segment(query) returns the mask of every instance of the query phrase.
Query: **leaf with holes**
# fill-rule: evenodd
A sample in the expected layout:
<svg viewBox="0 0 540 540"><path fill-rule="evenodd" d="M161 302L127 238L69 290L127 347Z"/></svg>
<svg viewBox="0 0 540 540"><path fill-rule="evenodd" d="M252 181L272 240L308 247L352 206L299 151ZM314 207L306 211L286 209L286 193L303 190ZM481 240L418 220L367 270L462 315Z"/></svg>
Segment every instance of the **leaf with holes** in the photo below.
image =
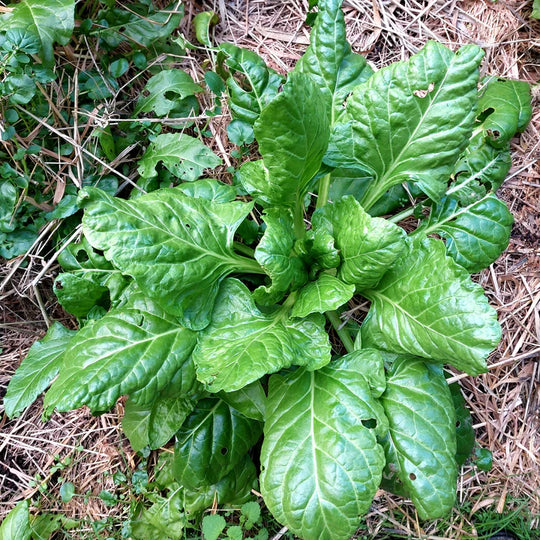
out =
<svg viewBox="0 0 540 540"><path fill-rule="evenodd" d="M221 159L199 140L182 133L169 133L159 135L151 142L145 153L139 162L138 172L144 178L150 178L158 175L157 164L162 163L173 175L182 180L193 181L200 177L206 168L212 169L222 163Z"/></svg>

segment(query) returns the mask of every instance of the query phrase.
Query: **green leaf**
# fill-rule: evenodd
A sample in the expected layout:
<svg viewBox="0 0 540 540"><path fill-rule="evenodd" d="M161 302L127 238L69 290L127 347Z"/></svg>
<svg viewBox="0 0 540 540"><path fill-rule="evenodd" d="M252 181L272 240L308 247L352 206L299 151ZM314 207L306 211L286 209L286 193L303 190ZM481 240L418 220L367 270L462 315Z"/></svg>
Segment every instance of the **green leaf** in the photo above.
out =
<svg viewBox="0 0 540 540"><path fill-rule="evenodd" d="M109 65L109 72L111 76L115 78L119 78L127 72L129 68L129 61L125 58L121 58L114 61Z"/></svg>
<svg viewBox="0 0 540 540"><path fill-rule="evenodd" d="M201 179L192 182L179 185L177 189L181 191L186 195L190 197L200 198L219 203L224 203L234 201L237 195L237 191L235 187L224 183L214 179Z"/></svg>
<svg viewBox="0 0 540 540"><path fill-rule="evenodd" d="M231 471L246 455L248 451L258 440L262 431L262 423L247 418L219 398L207 398L199 401L195 409L188 417L176 435L174 466L175 476L180 484L188 488L198 488L202 486L215 484Z"/></svg>
<svg viewBox="0 0 540 540"><path fill-rule="evenodd" d="M446 239L446 248L449 256L471 273L478 272L487 267L496 260L507 247L514 219L504 202L499 199L495 195L491 194L465 207L461 207L456 199L450 198L443 199L440 204L434 206L425 224L418 228L415 234L429 235L435 232Z"/></svg>
<svg viewBox="0 0 540 540"><path fill-rule="evenodd" d="M77 520L71 519L59 514L53 514L41 513L38 515L34 516L31 522L31 534L32 540L49 540L54 532L61 530L66 531L78 527L81 523Z"/></svg>
<svg viewBox="0 0 540 540"><path fill-rule="evenodd" d="M334 203L330 203L315 211L312 218L313 230L324 229L334 237L335 246L340 252L342 262L338 270L338 277L346 283L355 284L359 290L369 289L376 286L385 273L403 253L406 247L405 232L399 227L382 218L373 218L365 212L358 201L351 196L347 196Z"/></svg>
<svg viewBox="0 0 540 540"><path fill-rule="evenodd" d="M265 211L263 219L266 224L266 230L255 251L255 257L265 272L270 276L271 286L262 286L257 289L254 294L255 301L262 304L272 304L281 300L287 291L298 289L307 281L307 273L303 263L294 250L295 240L293 215L290 210L281 208L272 208Z"/></svg>
<svg viewBox="0 0 540 540"><path fill-rule="evenodd" d="M385 275L377 288L362 293L373 302L370 310L362 326L362 343L395 353L412 354L444 363L449 363L470 374L475 375L486 371L486 358L500 340L501 330L497 320L495 310L490 306L481 286L471 281L469 273L446 255L444 243L438 239L427 238L413 243L409 253L398 261Z"/></svg>
<svg viewBox="0 0 540 540"><path fill-rule="evenodd" d="M20 2L9 6L13 10L0 15L0 31L19 29L23 31L36 36L40 41L44 64L51 67L54 63L53 46L54 42L65 45L70 41L74 26L74 10L75 4L74 0L21 0Z"/></svg>
<svg viewBox="0 0 540 540"><path fill-rule="evenodd" d="M329 120L332 126L343 110L343 103L348 94L358 85L366 81L373 72L361 55L353 53L346 39L346 32L344 18L341 8L342 0L321 0L318 4L319 9L310 39L310 45L295 67L295 71L309 75L323 95Z"/></svg>
<svg viewBox="0 0 540 540"><path fill-rule="evenodd" d="M195 516L213 506L216 501L218 505L238 505L248 501L251 497L251 490L258 488L257 475L257 471L251 459L246 455L237 466L215 484L209 485L204 485L196 489L192 488L188 489L184 489L184 508L191 515Z"/></svg>
<svg viewBox="0 0 540 540"><path fill-rule="evenodd" d="M59 490L62 501L62 502L66 503L70 501L73 497L75 493L75 487L73 483L69 482L64 482L66 483L63 483Z"/></svg>
<svg viewBox="0 0 540 540"><path fill-rule="evenodd" d="M28 500L23 500L16 505L9 513L2 522L0 526L0 539L5 540L30 540L31 530L29 520L29 504Z"/></svg>
<svg viewBox="0 0 540 540"><path fill-rule="evenodd" d="M230 43L220 45L220 50L225 57L225 63L229 69L229 75L226 80L227 87L229 92L229 106L234 117L243 120L252 125L257 119L260 113L264 108L277 94L283 78L268 67L262 59L255 53L247 49L243 49Z"/></svg>
<svg viewBox="0 0 540 540"><path fill-rule="evenodd" d="M424 48L406 62L398 62L380 70L356 88L347 102L347 111L342 123L336 124L332 137L332 143L325 162L334 166L363 169L373 177L372 183L361 201L365 209L369 209L390 187L405 181L415 182L431 198L437 200L444 193L448 179L459 156L468 143L474 121L477 96L478 67L484 52L475 45L464 46L455 54L439 43L429 42Z"/></svg>
<svg viewBox="0 0 540 540"><path fill-rule="evenodd" d="M534 0L533 3L533 9L531 13L531 17L538 19L540 19L540 0Z"/></svg>
<svg viewBox="0 0 540 540"><path fill-rule="evenodd" d="M283 91L264 108L254 126L254 131L268 176L267 181L258 185L256 195L262 194L272 206L286 206L294 208L301 202L310 181L319 170L329 140L329 123L322 94L307 75L292 72L284 86Z"/></svg>
<svg viewBox="0 0 540 540"><path fill-rule="evenodd" d="M198 84L195 84L191 76L182 70L178 69L170 69L161 71L149 79L144 89L139 98L134 113L139 114L142 112L153 112L159 117L167 116L178 104L178 102L203 90Z"/></svg>
<svg viewBox="0 0 540 540"><path fill-rule="evenodd" d="M474 462L477 468L482 471L490 471L492 467L493 463L493 458L492 453L490 450L478 447L476 447L474 451Z"/></svg>
<svg viewBox="0 0 540 540"><path fill-rule="evenodd" d="M180 540L184 535L184 529L186 525L186 519L183 511L182 498L181 493L177 492L166 498L158 495L154 495L155 503L147 509L142 508L140 515L130 521L131 529L131 534L134 540Z"/></svg>
<svg viewBox="0 0 540 540"><path fill-rule="evenodd" d="M214 168L222 163L221 159L217 156L206 146L200 140L181 133L169 133L159 135L151 142L145 153L139 162L138 171L143 178L150 178L157 175L156 166L161 162L176 177L186 181L193 181L200 177L205 168Z"/></svg>
<svg viewBox="0 0 540 540"><path fill-rule="evenodd" d="M434 519L446 515L453 506L456 495L457 467L455 459L456 452L455 413L450 391L441 368L425 363L419 359L400 357L392 365L388 376L386 389L381 399L389 422L388 436L383 440L387 463L384 477L397 477L402 487L415 504L419 515L422 519Z"/></svg>
<svg viewBox="0 0 540 540"><path fill-rule="evenodd" d="M227 133L229 141L239 146L250 144L254 141L254 134L253 127L248 123L241 120L234 120L227 125Z"/></svg>
<svg viewBox="0 0 540 540"><path fill-rule="evenodd" d="M164 445L172 438L195 407L196 401L189 396L179 394L173 397L159 395L150 403L146 405L141 405L130 399L126 402L124 415L122 419L122 428L133 449L136 453L146 447L156 449Z"/></svg>
<svg viewBox="0 0 540 540"><path fill-rule="evenodd" d="M35 400L48 386L57 374L62 363L63 354L75 332L66 328L58 322L54 322L41 340L34 343L20 366L10 380L3 404L8 417L13 418L17 416L27 407L32 404Z"/></svg>
<svg viewBox="0 0 540 540"><path fill-rule="evenodd" d="M98 20L102 18L106 21L105 25L100 26L96 34L101 38L111 47L116 47L126 40L137 48L148 47L158 40L169 36L179 25L184 15L184 5L173 2L161 10L156 11L153 7L148 10L142 9L143 3L132 5L129 10L117 8L108 8L98 13Z"/></svg>
<svg viewBox="0 0 540 540"><path fill-rule="evenodd" d="M210 28L218 23L219 19L217 14L212 11L207 11L199 13L194 17L193 22L197 40L202 44L211 47L212 45L210 37Z"/></svg>
<svg viewBox="0 0 540 540"><path fill-rule="evenodd" d="M449 385L449 387L456 415L456 460L458 467L462 466L470 456L474 447L475 437L471 413L467 407L458 382Z"/></svg>
<svg viewBox="0 0 540 540"><path fill-rule="evenodd" d="M347 284L339 279L328 274L321 274L318 279L307 284L300 290L291 311L291 317L305 317L312 313L322 313L335 310L351 299L355 291L355 286L352 284Z"/></svg>
<svg viewBox="0 0 540 540"><path fill-rule="evenodd" d="M288 307L283 307L269 314L261 312L256 306L249 291L239 280L227 279L222 285L212 317L212 323L199 335L199 342L193 356L197 369L197 377L211 392L226 391L235 391L267 374L295 365L305 366L311 370L319 369L330 361L330 344L324 327L325 323L323 315L314 314L304 319L291 319L287 317Z"/></svg>
<svg viewBox="0 0 540 540"><path fill-rule="evenodd" d="M64 355L64 362L58 377L45 397L44 407L47 415L54 410L65 411L87 405L92 411L101 412L110 409L120 396L127 394L137 403L146 404L151 402L177 372L182 371L182 384L188 387L196 383L194 369L190 356L196 342L196 334L178 324L175 318L167 314L153 302L139 294L131 297L125 306L111 311L99 320L84 327L71 342Z"/></svg>
<svg viewBox="0 0 540 540"><path fill-rule="evenodd" d="M204 516L202 523L202 528L203 536L204 540L217 540L225 528L226 526L226 521L221 515L217 514L213 514Z"/></svg>
<svg viewBox="0 0 540 540"><path fill-rule="evenodd" d="M107 258L124 273L132 276L144 293L153 298L168 312L181 318L183 324L193 329L203 329L210 321L210 313L217 295L220 281L229 273L241 271L261 272L258 266L254 261L233 254L232 247L235 230L251 210L252 205L240 202L217 203L200 198L189 197L176 189L164 189L144 195L130 201L113 198L96 189L82 190L80 202L86 209L83 219L83 231L90 243L97 249L103 250Z"/></svg>
<svg viewBox="0 0 540 540"><path fill-rule="evenodd" d="M504 148L513 136L518 132L523 132L532 117L531 96L530 85L526 82L503 79L492 79L487 85L479 100L478 107L479 111L478 118L482 123L481 128L484 135L491 145L497 148Z"/></svg>
<svg viewBox="0 0 540 540"><path fill-rule="evenodd" d="M266 399L266 395L260 381L255 381L234 392L221 392L217 395L230 406L238 411L248 418L260 421L264 421Z"/></svg>
<svg viewBox="0 0 540 540"><path fill-rule="evenodd" d="M383 448L377 443L377 436L383 436L388 426L382 407L373 396L363 370L362 354L354 353L333 362L322 369L312 372L300 369L286 376L275 375L270 378L264 439L261 454L261 490L266 504L274 516L294 533L302 538L342 539L351 537L358 527L359 517L368 510L379 485L384 464ZM382 370L382 358L379 354L379 363Z"/></svg>
<svg viewBox="0 0 540 540"><path fill-rule="evenodd" d="M56 279L54 283L54 290L59 302L66 311L78 317L85 317L93 306L100 304L103 299L108 300L107 296L108 288L78 275L69 273L62 273Z"/></svg>
<svg viewBox="0 0 540 540"><path fill-rule="evenodd" d="M13 215L15 211L15 207L17 200L17 189L9 182L4 180L0 185L0 232L10 232L14 230L15 226Z"/></svg>

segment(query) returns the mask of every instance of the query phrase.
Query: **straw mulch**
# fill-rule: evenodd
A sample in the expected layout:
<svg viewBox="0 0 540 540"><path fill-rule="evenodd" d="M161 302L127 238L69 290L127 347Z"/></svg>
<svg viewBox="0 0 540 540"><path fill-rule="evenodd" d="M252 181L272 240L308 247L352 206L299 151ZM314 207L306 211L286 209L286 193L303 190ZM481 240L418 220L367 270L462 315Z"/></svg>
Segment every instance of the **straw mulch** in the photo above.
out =
<svg viewBox="0 0 540 540"><path fill-rule="evenodd" d="M415 538L465 538L479 512L487 509L503 514L524 506L533 517L532 527L540 526L540 376L538 362L540 355L540 117L538 106L528 130L512 142L513 166L508 179L500 191L516 218L508 251L493 265L477 277L497 311L503 330L503 340L490 360L490 372L475 378L456 375L473 415L478 445L493 451L493 469L485 473L472 466L465 466L459 484L457 509L444 524L420 524L412 506L381 491L376 498L362 534L372 538L383 532ZM344 2L349 39L355 51L364 54L375 69L414 54L428 39L435 39L453 48L473 41L486 50L483 72L533 82L540 80L540 22L529 19L532 2L467 0L348 0ZM59 474L76 485L78 493L98 493L103 489L115 490L109 473L136 465L136 458L120 432L121 403L110 413L94 419L85 409L55 416L46 425L41 422L39 401L15 421L2 420L0 435L0 519L19 499L39 493L32 482L36 474L48 480L49 490L57 490L56 477L49 474L52 465L69 455L74 463ZM192 17L202 9L214 9L221 18L215 30L216 42L229 41L256 51L275 69L285 74L295 63L308 45L309 31L303 24L308 0L207 0L186 3L186 17L182 25L187 34ZM49 319L61 319L66 324L74 324L59 311L50 292L50 277L56 272L49 255L31 257L29 269L15 269L16 262L3 267L0 282L9 277L0 293L3 338L0 360L0 395L4 393L8 380L34 340L45 332ZM40 505L45 509L93 519L113 516L120 523L122 518L96 498L78 498L58 509L58 494L44 490ZM226 118L217 118L209 124L216 137L215 151L223 157L230 147L225 132ZM194 56L189 69L200 77L202 72ZM539 102L537 86L535 104Z"/></svg>

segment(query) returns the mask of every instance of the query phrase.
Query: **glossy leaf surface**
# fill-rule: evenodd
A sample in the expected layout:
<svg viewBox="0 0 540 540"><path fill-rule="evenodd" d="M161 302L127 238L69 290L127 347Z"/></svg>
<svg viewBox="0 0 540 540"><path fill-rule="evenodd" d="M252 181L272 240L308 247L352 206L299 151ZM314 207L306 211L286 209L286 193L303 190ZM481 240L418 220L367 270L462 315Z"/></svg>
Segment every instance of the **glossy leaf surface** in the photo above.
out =
<svg viewBox="0 0 540 540"><path fill-rule="evenodd" d="M144 293L153 298L169 313L180 316L184 324L194 329L204 328L210 322L210 313L222 278L230 272L259 268L254 262L235 255L232 250L234 232L252 208L250 204L235 202L220 204L203 199L190 197L175 189L164 189L144 195L130 201L110 197L100 190L89 189L82 192L81 201L86 210L83 220L83 229L86 237L95 248L103 250L107 258L124 273L132 276Z"/></svg>
<svg viewBox="0 0 540 540"><path fill-rule="evenodd" d="M377 288L362 293L373 301L370 311L362 326L362 343L395 353L412 354L444 363L449 363L470 374L475 375L486 371L486 358L498 343L501 333L495 311L489 304L480 285L472 282L468 273L445 254L444 242L436 239L429 238L414 242L408 255L404 256L384 276Z"/></svg>
<svg viewBox="0 0 540 540"><path fill-rule="evenodd" d="M190 357L196 342L196 334L178 324L175 318L168 315L152 301L136 294L127 305L111 311L99 320L82 328L71 342L64 355L63 365L57 378L46 395L44 404L46 413L51 413L55 408L60 411L72 410L86 404L93 411L102 412L111 408L120 396L127 394L135 401L141 404L151 403L157 394L171 381L172 377L180 371L186 387L196 384L195 373Z"/></svg>
<svg viewBox="0 0 540 540"><path fill-rule="evenodd" d="M175 476L180 484L189 488L196 488L217 483L226 475L244 458L251 447L258 439L262 431L262 423L247 418L220 399L216 398L207 398L198 402L196 408L188 417L177 433L177 441L175 447L174 468Z"/></svg>
<svg viewBox="0 0 540 540"><path fill-rule="evenodd" d="M378 71L363 84L358 86L347 101L347 113L335 128L332 136L333 142L325 160L331 165L362 169L371 174L374 179L362 202L367 209L392 186L405 181L416 182L427 195L436 200L443 194L449 176L457 159L467 145L473 126L477 96L478 66L483 55L482 50L473 44L463 47L455 54L439 43L429 42L424 48L406 62L398 62Z"/></svg>
<svg viewBox="0 0 540 540"><path fill-rule="evenodd" d="M55 322L51 326L44 337L33 344L24 360L10 381L3 402L4 408L8 417L12 418L17 416L27 407L32 404L35 400L47 387L57 374L62 364L63 355L75 332L66 328L62 324Z"/></svg>
<svg viewBox="0 0 540 540"><path fill-rule="evenodd" d="M255 381L234 392L221 392L217 395L230 406L238 411L248 418L264 422L266 402L266 395L260 381Z"/></svg>
<svg viewBox="0 0 540 540"><path fill-rule="evenodd" d="M138 172L143 178L151 178L158 174L156 167L161 162L172 174L182 180L191 181L195 180L201 176L205 168L213 168L221 164L221 159L199 140L182 133L165 133L157 136L150 144L139 163Z"/></svg>
<svg viewBox="0 0 540 540"><path fill-rule="evenodd" d="M261 476L261 489L265 502L275 517L297 535L305 539L348 539L358 527L358 516L367 511L378 487L384 465L384 453L376 438L385 434L388 424L381 406L372 394L368 381L363 374L361 353L335 361L322 369L312 372L300 369L285 376L275 375L270 378L268 405L261 459L263 470ZM382 370L382 359L379 355L379 362Z"/></svg>
<svg viewBox="0 0 540 540"><path fill-rule="evenodd" d="M288 318L287 308L282 308L269 314L261 312L256 306L247 287L235 279L228 279L222 285L212 317L212 323L200 334L198 344L193 356L197 369L197 377L211 392L226 391L235 391L267 374L295 365L305 366L311 370L320 368L330 361L330 345L324 319L320 314L314 314L301 320Z"/></svg>
<svg viewBox="0 0 540 540"><path fill-rule="evenodd" d="M446 515L453 506L456 495L457 465L455 460L456 448L455 424L456 420L455 412L450 392L441 368L425 363L421 360L402 356L393 363L387 381L386 389L381 399L389 422L388 436L383 440L387 462L385 474L390 477L397 476L403 490L409 495L422 519L433 519Z"/></svg>
<svg viewBox="0 0 540 540"><path fill-rule="evenodd" d="M382 218L373 218L365 212L358 201L351 196L346 196L337 202L328 204L314 213L312 221L314 230L324 229L334 237L335 246L340 252L342 262L338 270L338 277L344 282L356 285L359 290L363 290L376 286L384 274L394 263L406 248L405 237L405 232L399 227Z"/></svg>
<svg viewBox="0 0 540 540"><path fill-rule="evenodd" d="M456 460L458 467L462 466L470 456L473 450L475 440L475 436L472 417L462 393L458 381L449 385L449 387L456 415Z"/></svg>

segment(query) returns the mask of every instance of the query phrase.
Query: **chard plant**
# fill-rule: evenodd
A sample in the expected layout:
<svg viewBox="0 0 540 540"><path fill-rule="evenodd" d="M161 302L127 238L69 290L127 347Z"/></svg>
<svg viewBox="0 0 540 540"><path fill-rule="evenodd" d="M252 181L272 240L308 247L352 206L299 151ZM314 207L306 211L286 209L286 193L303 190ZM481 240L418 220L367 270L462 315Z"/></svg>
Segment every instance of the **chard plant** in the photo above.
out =
<svg viewBox="0 0 540 540"><path fill-rule="evenodd" d="M514 219L496 193L510 167L509 140L525 128L531 116L529 85L496 78L478 78L483 50L470 44L454 52L433 41L409 59L375 71L348 44L339 0L320 0L309 48L285 80L253 53L228 44L219 47L217 72L223 77L236 131L254 134L260 158L243 163L236 171L233 186L201 175L222 161L194 136L165 133L155 138L139 163L140 189L118 198L98 188L81 189L78 201L84 211L82 240L59 254L63 270L53 286L61 304L80 319L80 329L74 332L56 322L32 349L12 379L4 403L6 413L14 418L50 385L44 399L44 417L87 405L95 415L110 410L121 396L127 396L122 427L134 450L157 449L174 438L174 456L164 456L161 477L180 513L195 515L213 503L243 503L257 486L274 517L304 539L345 539L351 537L380 487L412 500L421 520L445 516L455 503L458 470L471 453L472 427L459 390L447 384L443 367L446 363L473 376L487 371L486 359L500 341L501 329L483 290L470 276L493 263L506 247ZM359 322L346 311L363 299L371 303L366 318ZM164 189L156 179L162 167L183 181ZM169 82L180 97L191 82L176 74ZM162 106L149 97L139 102L140 109Z"/></svg>

